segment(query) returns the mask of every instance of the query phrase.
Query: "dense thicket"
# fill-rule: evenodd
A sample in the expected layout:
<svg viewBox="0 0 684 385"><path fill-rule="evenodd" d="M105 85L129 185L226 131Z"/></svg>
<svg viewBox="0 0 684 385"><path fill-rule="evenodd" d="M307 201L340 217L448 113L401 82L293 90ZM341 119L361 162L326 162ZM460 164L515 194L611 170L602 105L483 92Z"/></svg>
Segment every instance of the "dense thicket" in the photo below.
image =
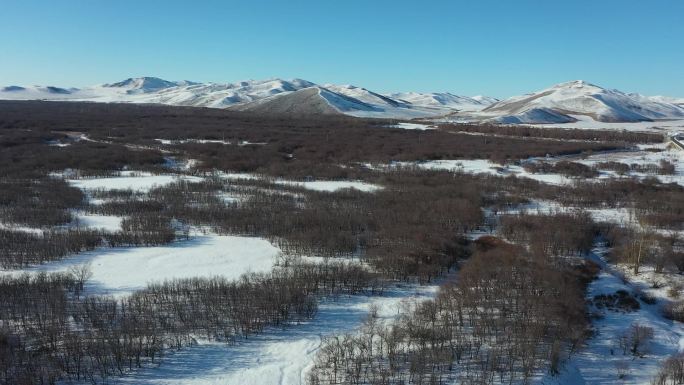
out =
<svg viewBox="0 0 684 385"><path fill-rule="evenodd" d="M502 138L452 133L440 130L421 131L389 128L389 121L358 119L342 116L329 117L317 116L292 117L262 116L224 110L162 106L88 103L32 102L0 101L0 163L12 166L3 168L4 173L13 169L60 170L70 167L85 170L114 170L126 166L153 169L163 163L162 148L198 160L206 170L217 169L256 172L274 175L333 177L353 177L354 168L339 168L340 164L438 159L485 158L501 161L537 156L565 154L622 148L626 143L618 138L592 142L566 142L541 138ZM154 139L211 139L228 141L230 145L216 143L163 145ZM64 147L49 146L56 141L65 141L71 145Z"/></svg>
<svg viewBox="0 0 684 385"><path fill-rule="evenodd" d="M491 239L481 239L475 253L463 266L456 281L443 287L435 300L417 304L413 310L406 311L398 322L386 326L371 317L360 333L331 337L324 341L308 379L308 384L425 384L462 383L467 384L524 383L541 370L558 371L563 357L578 346L585 335L584 286L591 277L583 274L581 269L530 255L521 248Z"/></svg>
<svg viewBox="0 0 684 385"><path fill-rule="evenodd" d="M516 125L472 124L444 124L439 127L454 132L465 132L516 137L537 138L545 138L563 140L600 141L613 141L637 144L650 143L658 143L664 140L663 135L656 133L639 132L622 130L606 130L550 128Z"/></svg>
<svg viewBox="0 0 684 385"><path fill-rule="evenodd" d="M84 203L84 195L79 189L69 186L63 179L49 178L43 176L38 178L18 178L0 177L0 223L21 225L32 227L45 227L65 224L72 220L72 216L68 209L82 207ZM4 165L0 169L5 169Z"/></svg>
<svg viewBox="0 0 684 385"><path fill-rule="evenodd" d="M62 229L52 229L40 231L27 231L23 229L0 229L0 268L16 268L30 266L58 260L75 253L92 250L98 247L143 246L153 246L168 243L175 239L176 231L170 227L170 219L153 212L137 212L122 220L122 230L111 232L74 227Z"/></svg>
<svg viewBox="0 0 684 385"><path fill-rule="evenodd" d="M152 190L147 196L121 194L100 204L89 207L92 212L111 215L154 215L177 219L198 226L208 226L220 233L266 237L288 254L333 257L359 257L368 262L388 278L405 280L415 277L427 281L449 270L464 254L462 234L481 225L483 221L481 207L483 200L479 187L478 178L441 172L418 172L414 170L387 172L381 179L383 188L373 193L349 189L334 193L313 191L266 181L254 180L227 181L217 177L200 183L180 182ZM138 229L130 229L134 233L139 233Z"/></svg>

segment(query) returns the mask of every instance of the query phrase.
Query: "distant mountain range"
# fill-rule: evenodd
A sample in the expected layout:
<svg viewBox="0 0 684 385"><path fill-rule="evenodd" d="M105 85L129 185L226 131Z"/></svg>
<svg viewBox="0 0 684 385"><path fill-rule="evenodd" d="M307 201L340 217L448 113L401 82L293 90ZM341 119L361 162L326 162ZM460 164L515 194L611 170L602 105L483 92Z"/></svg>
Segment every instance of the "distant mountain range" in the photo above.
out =
<svg viewBox="0 0 684 385"><path fill-rule="evenodd" d="M200 83L188 81L169 81L153 77L128 78L119 82L83 88L63 88L48 86L34 86L28 87L12 86L0 88L0 99L25 100L60 100L106 102L153 103L175 105L220 108L279 113L315 113L334 114L339 113L362 117L372 117L411 118L440 116L463 110L473 111L482 110L497 99L479 96L473 98L445 93L406 93L385 95L351 85L318 84L300 79L285 80L281 79L253 80L234 83Z"/></svg>
<svg viewBox="0 0 684 385"><path fill-rule="evenodd" d="M63 88L51 86L11 86L0 88L0 99L23 100L60 100L129 103L154 103L172 105L220 108L265 113L296 114L343 114L360 117L408 119L417 118L440 118L471 121L483 121L507 124L565 123L575 122L581 116L604 122L631 122L673 119L684 119L684 99L659 96L651 97L607 89L582 81L562 83L540 91L500 101L486 96L461 96L449 93L426 93L410 92L386 94L377 93L364 88L350 85L318 84L300 79L285 80L281 79L253 80L234 83L200 83L188 81L170 81L152 77L141 77L83 88Z"/></svg>

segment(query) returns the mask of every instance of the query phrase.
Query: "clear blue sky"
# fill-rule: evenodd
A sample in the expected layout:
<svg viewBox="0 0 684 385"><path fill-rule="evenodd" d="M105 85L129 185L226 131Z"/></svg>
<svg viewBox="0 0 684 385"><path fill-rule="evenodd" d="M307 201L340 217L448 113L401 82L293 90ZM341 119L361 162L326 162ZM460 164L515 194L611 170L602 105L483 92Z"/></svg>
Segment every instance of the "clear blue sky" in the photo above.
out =
<svg viewBox="0 0 684 385"><path fill-rule="evenodd" d="M82 86L146 75L169 79L223 82L278 77L360 85L378 91L449 91L464 95L484 94L503 97L539 89L562 81L583 79L609 88L684 97L684 0L530 0L414 1L390 0L245 1L65 0L2 0L0 7L0 85L19 84Z"/></svg>

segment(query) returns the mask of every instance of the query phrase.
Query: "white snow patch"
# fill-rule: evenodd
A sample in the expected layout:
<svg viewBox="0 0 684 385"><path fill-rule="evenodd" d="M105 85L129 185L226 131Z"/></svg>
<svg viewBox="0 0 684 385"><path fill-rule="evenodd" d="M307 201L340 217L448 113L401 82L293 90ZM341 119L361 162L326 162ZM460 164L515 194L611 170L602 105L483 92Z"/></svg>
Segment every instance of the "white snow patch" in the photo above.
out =
<svg viewBox="0 0 684 385"><path fill-rule="evenodd" d="M437 128L436 126L432 125L423 124L415 123L401 122L396 124L391 126L391 127L396 128L400 128L408 130L433 130Z"/></svg>
<svg viewBox="0 0 684 385"><path fill-rule="evenodd" d="M230 145L231 143L227 141L223 140L198 139L185 139L181 140L161 139L154 139L157 141L165 145L184 144L188 143L209 144L215 144Z"/></svg>
<svg viewBox="0 0 684 385"><path fill-rule="evenodd" d="M90 263L93 275L86 288L88 293L124 296L145 288L148 283L178 278L206 277L221 276L231 279L236 279L246 272L267 272L271 270L279 254L280 250L264 239L259 238L234 236L211 235L197 235L188 240L175 242L166 246L148 247L132 247L101 249L82 253L66 259L26 269L9 271L3 273L16 275L26 272L51 272L66 271L72 266Z"/></svg>
<svg viewBox="0 0 684 385"><path fill-rule="evenodd" d="M123 218L118 216L104 215L80 214L76 214L75 226L80 227L84 227L102 230L112 232L116 232L121 230L121 225Z"/></svg>
<svg viewBox="0 0 684 385"><path fill-rule="evenodd" d="M0 222L0 229L4 230L17 231L35 234L42 234L43 230L44 229L24 226L12 223L6 223Z"/></svg>
<svg viewBox="0 0 684 385"><path fill-rule="evenodd" d="M404 166L413 165L426 169L455 171L472 174L483 174L503 176L507 176L514 175L518 177L524 177L536 180L543 183L558 185L571 184L573 180L562 175L558 174L554 174L532 173L528 172L521 166L512 164L502 165L483 159L463 159L459 160L440 160L420 162L399 162L395 164Z"/></svg>
<svg viewBox="0 0 684 385"><path fill-rule="evenodd" d="M102 178L74 179L66 180L72 185L81 189L91 189L120 190L128 189L142 191L148 191L156 187L161 187L177 181L182 180L193 182L200 182L202 178L191 176L163 175L124 176L128 174L124 174L121 176Z"/></svg>
<svg viewBox="0 0 684 385"><path fill-rule="evenodd" d="M350 188L365 192L374 192L383 188L380 186L364 182L356 181L311 181L305 182L280 180L275 182L278 184L289 185L302 187L309 190L325 192L334 192L341 189Z"/></svg>

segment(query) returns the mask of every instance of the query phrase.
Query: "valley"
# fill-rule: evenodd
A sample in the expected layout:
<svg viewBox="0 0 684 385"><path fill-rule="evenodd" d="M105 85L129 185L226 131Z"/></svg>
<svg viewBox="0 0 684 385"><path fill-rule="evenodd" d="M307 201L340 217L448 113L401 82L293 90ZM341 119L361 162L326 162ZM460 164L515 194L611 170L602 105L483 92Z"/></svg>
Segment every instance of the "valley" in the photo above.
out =
<svg viewBox="0 0 684 385"><path fill-rule="evenodd" d="M413 121L396 122L323 114L294 116L187 107L47 101L0 101L1 217L2 256L0 278L2 296L3 378L62 383L173 384L310 384L442 381L553 384L585 382L643 384L677 375L667 369L681 361L682 219L684 160L661 131L608 130Z"/></svg>

